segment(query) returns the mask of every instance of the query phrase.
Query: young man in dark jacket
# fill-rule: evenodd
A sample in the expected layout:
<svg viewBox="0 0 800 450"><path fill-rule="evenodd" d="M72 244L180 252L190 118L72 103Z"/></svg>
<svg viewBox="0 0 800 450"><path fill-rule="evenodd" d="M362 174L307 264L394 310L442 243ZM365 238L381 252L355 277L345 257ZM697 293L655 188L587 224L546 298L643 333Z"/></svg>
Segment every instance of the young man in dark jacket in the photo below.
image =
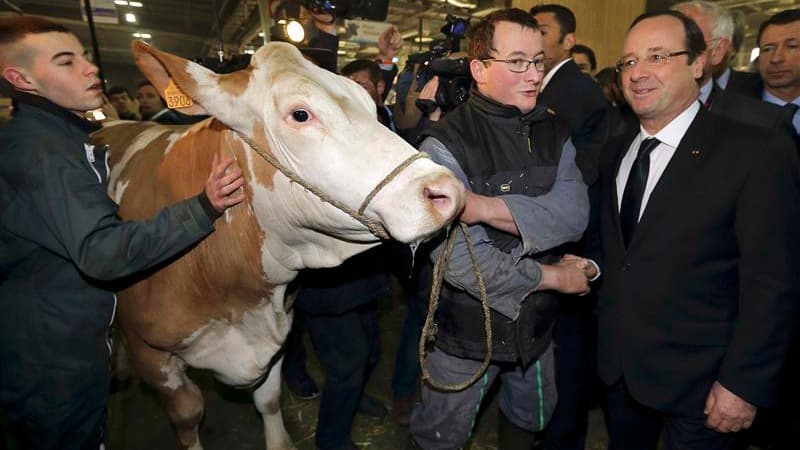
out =
<svg viewBox="0 0 800 450"><path fill-rule="evenodd" d="M0 130L0 271L6 279L0 286L0 402L27 449L101 449L109 387L109 332L116 304L112 282L144 271L184 251L213 231L213 221L227 208L243 201L241 171L228 160L215 160L203 193L165 209L149 220L122 222L117 215L117 206L106 194L107 171L105 150L85 143L94 125L82 119L85 112L101 106L103 96L97 67L89 62L78 39L63 26L38 18L24 17L0 20L0 75L20 105L11 123Z"/></svg>

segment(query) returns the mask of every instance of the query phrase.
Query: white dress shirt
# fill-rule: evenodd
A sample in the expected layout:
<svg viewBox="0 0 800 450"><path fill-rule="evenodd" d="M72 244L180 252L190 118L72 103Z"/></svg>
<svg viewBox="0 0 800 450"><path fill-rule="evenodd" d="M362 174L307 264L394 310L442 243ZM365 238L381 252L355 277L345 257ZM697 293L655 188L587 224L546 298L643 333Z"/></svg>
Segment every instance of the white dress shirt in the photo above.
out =
<svg viewBox="0 0 800 450"><path fill-rule="evenodd" d="M623 194L629 174L636 159L639 146L644 139L654 137L661 142L650 154L650 162L648 176L643 195L639 216L640 220L648 202L650 196L667 166L679 144L698 112L701 104L695 101L668 124L653 136L640 127L640 132L631 144L626 154L622 160L616 178L618 212L621 207Z"/></svg>

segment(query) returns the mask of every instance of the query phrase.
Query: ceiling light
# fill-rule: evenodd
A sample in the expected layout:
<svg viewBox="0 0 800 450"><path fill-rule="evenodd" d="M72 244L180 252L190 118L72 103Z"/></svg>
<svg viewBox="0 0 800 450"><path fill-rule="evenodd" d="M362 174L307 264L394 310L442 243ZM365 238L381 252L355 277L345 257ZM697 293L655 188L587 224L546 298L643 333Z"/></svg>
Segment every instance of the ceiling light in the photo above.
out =
<svg viewBox="0 0 800 450"><path fill-rule="evenodd" d="M760 48L758 47L756 47L752 49L750 56L750 61L751 63L756 60L755 59L759 57L760 52Z"/></svg>
<svg viewBox="0 0 800 450"><path fill-rule="evenodd" d="M305 32L303 27L298 21L294 20L290 20L286 25L286 34L289 39L293 42L297 43L302 42L305 36Z"/></svg>
<svg viewBox="0 0 800 450"><path fill-rule="evenodd" d="M471 9L475 9L477 7L477 3L470 3L465 1L459 0L445 0L445 4L446 3L459 8Z"/></svg>
<svg viewBox="0 0 800 450"><path fill-rule="evenodd" d="M141 2L135 1L131 1L127 3L130 5L128 6L136 7L140 8L143 7L143 3Z"/></svg>
<svg viewBox="0 0 800 450"><path fill-rule="evenodd" d="M126 12L125 17L126 22L132 23L136 23L136 18L135 14L131 13L127 13Z"/></svg>
<svg viewBox="0 0 800 450"><path fill-rule="evenodd" d="M424 36L418 37L420 36L413 38L413 42L418 43L429 43L433 41L433 38L428 36Z"/></svg>
<svg viewBox="0 0 800 450"><path fill-rule="evenodd" d="M135 32L134 34L133 32L133 37L143 39L149 39L153 36L150 35L152 34L146 33Z"/></svg>
<svg viewBox="0 0 800 450"><path fill-rule="evenodd" d="M128 1L122 0L114 0L114 4L122 6L128 6Z"/></svg>

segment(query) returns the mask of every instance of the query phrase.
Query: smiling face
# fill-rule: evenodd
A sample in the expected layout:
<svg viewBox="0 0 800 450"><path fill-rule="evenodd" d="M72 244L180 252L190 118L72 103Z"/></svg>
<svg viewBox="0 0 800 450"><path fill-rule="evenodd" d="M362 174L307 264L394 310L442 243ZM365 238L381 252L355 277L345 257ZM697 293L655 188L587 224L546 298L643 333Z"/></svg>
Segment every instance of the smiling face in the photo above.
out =
<svg viewBox="0 0 800 450"><path fill-rule="evenodd" d="M474 59L471 63L472 75L480 92L493 100L506 105L515 106L523 113L531 112L536 105L536 99L543 74L531 64L526 72L520 73L512 72L505 63L497 61L482 62ZM541 33L531 28L507 21L499 21L495 26L491 58L505 60L517 58L532 60L540 57L543 53L543 46Z"/></svg>
<svg viewBox="0 0 800 450"><path fill-rule="evenodd" d="M47 32L27 35L13 47L18 64L3 67L3 76L11 82L17 89L46 98L58 105L79 115L87 111L98 108L102 105L102 94L101 83L98 77L98 68L87 59L85 52L77 38L73 34L57 32Z"/></svg>
<svg viewBox="0 0 800 450"><path fill-rule="evenodd" d="M623 71L620 76L624 96L648 132L654 133L661 129L697 99L699 89L696 80L702 78L704 57L700 55L689 65L687 55L676 55L658 64L649 64L645 61L648 56L656 52L670 53L686 50L685 33L682 23L675 17L665 15L644 19L633 27L627 34L623 48L623 58L636 57L639 61L636 65Z"/></svg>

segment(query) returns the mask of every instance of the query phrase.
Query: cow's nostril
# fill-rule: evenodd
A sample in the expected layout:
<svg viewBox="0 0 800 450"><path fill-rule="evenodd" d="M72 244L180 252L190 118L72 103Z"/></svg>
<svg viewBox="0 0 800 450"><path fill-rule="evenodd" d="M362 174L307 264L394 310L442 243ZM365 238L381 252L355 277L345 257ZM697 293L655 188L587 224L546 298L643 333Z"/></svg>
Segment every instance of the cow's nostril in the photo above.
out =
<svg viewBox="0 0 800 450"><path fill-rule="evenodd" d="M423 193L426 198L433 203L434 206L438 209L445 208L452 204L452 200L450 196L444 191L437 189L433 187L425 187Z"/></svg>

